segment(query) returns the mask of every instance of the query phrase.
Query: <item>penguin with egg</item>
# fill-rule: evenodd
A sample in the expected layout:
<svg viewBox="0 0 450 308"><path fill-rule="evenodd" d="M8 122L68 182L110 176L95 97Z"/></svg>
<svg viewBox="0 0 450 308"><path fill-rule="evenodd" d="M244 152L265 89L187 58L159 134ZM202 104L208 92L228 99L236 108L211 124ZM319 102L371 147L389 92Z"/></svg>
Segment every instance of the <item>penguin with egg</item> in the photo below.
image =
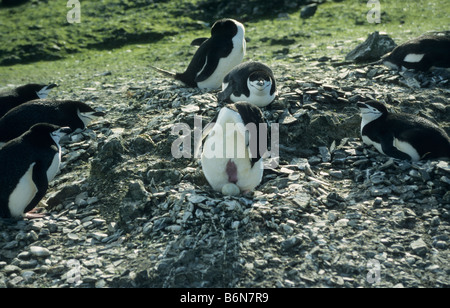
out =
<svg viewBox="0 0 450 308"><path fill-rule="evenodd" d="M259 107L246 102L237 102L239 103L229 104L222 108L210 124L206 126L203 132L203 150L201 154L201 164L203 172L208 182L214 190L221 192L224 195L237 195L241 193L247 193L251 191L260 184L263 175L264 165L263 159L267 156L267 150L263 143L267 143L267 124ZM200 150L196 148L196 157L199 157Z"/></svg>

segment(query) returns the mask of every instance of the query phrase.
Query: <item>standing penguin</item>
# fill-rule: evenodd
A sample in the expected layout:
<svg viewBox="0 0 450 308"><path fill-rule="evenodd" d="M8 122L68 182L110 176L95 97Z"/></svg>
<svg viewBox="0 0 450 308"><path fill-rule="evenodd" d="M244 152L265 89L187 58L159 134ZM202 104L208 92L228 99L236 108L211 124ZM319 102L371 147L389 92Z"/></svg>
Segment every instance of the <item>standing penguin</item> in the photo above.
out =
<svg viewBox="0 0 450 308"><path fill-rule="evenodd" d="M213 125L209 125L205 130L206 138L204 144L204 148L201 157L201 163L203 171L207 180L214 190L220 191L225 195L236 195L242 192L247 192L252 190L261 182L264 168L262 148L260 134L267 137L267 130L265 133L261 129L267 129L262 112L259 108L251 104L244 102L237 103L228 105L220 110ZM261 123L265 125L260 126Z"/></svg>
<svg viewBox="0 0 450 308"><path fill-rule="evenodd" d="M17 137L26 131L33 125L39 123L48 123L60 126L69 126L72 130L83 129L93 120L100 116L104 116L104 112L98 112L83 102L68 100L34 100L18 106L12 109L0 119L0 143L4 143Z"/></svg>
<svg viewBox="0 0 450 308"><path fill-rule="evenodd" d="M395 158L416 161L423 159L431 159L450 158L450 138L443 129L426 119L417 116L399 113L400 114L389 113L384 104L374 101L356 104L360 109L362 115L361 132L363 142L368 145L372 145L381 153Z"/></svg>
<svg viewBox="0 0 450 308"><path fill-rule="evenodd" d="M277 94L276 81L272 71L268 66L259 62L249 61L240 64L231 70L225 77L222 84L222 92L219 93L218 97L219 101L230 101L235 102L244 101L260 107L266 106L274 100Z"/></svg>
<svg viewBox="0 0 450 308"><path fill-rule="evenodd" d="M34 209L39 202L45 195L48 188L48 184L55 176L59 169L61 158L61 149L59 143L61 137L70 132L69 128L63 128L50 124L40 123L35 125L29 130L22 135L5 144L0 151L0 217L7 218L21 218L25 213ZM42 215L29 213L24 215L30 218L39 217Z"/></svg>
<svg viewBox="0 0 450 308"><path fill-rule="evenodd" d="M58 86L55 84L44 85L40 84L28 84L15 88L11 90L0 93L0 118L5 114L11 109L19 105L32 100L39 99L45 99L53 88Z"/></svg>
<svg viewBox="0 0 450 308"><path fill-rule="evenodd" d="M420 71L427 71L431 68L437 67L444 68L450 68L450 35L433 35L425 35L408 41L396 47L393 51L382 57L381 62L388 67L395 69L400 69L403 67L409 69L414 69Z"/></svg>
<svg viewBox="0 0 450 308"><path fill-rule="evenodd" d="M241 63L245 54L246 45L245 38L245 29L243 25L237 21L232 19L222 19L215 22L211 29L211 37L205 40L201 39L201 44L184 73L173 73L154 67L153 68L162 73L178 80L191 87L197 87L210 90L219 88L221 86L223 79L228 72L237 65Z"/></svg>

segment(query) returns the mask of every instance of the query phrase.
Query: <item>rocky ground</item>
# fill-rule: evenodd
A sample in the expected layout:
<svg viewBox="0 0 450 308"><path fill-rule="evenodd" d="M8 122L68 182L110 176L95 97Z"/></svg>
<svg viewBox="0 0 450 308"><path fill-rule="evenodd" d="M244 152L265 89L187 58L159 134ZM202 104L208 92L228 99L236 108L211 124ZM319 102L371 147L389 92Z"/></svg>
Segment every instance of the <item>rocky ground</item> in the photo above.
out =
<svg viewBox="0 0 450 308"><path fill-rule="evenodd" d="M447 161L408 162L390 159L363 145L359 137L360 114L354 103L371 99L384 100L392 110L418 114L439 123L450 133L449 80L435 74L397 73L380 66L358 67L342 65L327 56L311 60L306 68L297 69L295 64L280 63L273 65L280 92L276 101L263 110L268 122L280 124L280 152L279 167L265 174L262 182L252 194L235 197L224 197L210 188L194 158L172 158L171 145L179 137L171 133L175 123L185 123L194 128L194 115L201 115L205 125L221 107L214 93L185 88L177 82L161 78L134 80L106 71L80 83L70 91L55 92L54 98L78 98L106 112L107 116L83 132L76 132L63 142L63 164L45 199L45 219L0 222L0 286L7 287L450 287L450 167Z"/></svg>

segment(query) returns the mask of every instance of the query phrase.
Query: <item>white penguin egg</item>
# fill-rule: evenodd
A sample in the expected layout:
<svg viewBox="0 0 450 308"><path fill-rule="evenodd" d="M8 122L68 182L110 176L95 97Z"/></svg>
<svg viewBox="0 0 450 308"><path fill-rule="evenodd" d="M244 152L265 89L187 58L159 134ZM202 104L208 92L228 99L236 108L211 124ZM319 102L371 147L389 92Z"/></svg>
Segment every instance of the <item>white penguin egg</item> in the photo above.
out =
<svg viewBox="0 0 450 308"><path fill-rule="evenodd" d="M236 184L232 183L226 183L222 188L222 194L224 195L231 196L235 196L240 194L240 190L238 186Z"/></svg>

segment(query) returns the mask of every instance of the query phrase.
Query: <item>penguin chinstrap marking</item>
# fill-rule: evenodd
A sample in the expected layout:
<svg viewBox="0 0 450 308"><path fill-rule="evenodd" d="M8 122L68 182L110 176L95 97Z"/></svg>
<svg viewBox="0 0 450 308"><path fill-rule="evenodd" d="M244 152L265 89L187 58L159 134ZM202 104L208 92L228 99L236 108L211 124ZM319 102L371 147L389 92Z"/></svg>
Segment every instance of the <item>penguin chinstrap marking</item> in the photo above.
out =
<svg viewBox="0 0 450 308"><path fill-rule="evenodd" d="M74 131L77 129L85 129L91 122L97 118L106 115L102 112L98 112L88 105L82 102L69 100L35 100L23 104L16 107L11 110L0 119L0 143L4 143L17 137L22 134L35 124L40 123L49 123L63 127L68 126Z"/></svg>
<svg viewBox="0 0 450 308"><path fill-rule="evenodd" d="M251 191L261 182L264 168L263 157L267 152L261 153L261 142L260 135L267 141L267 129L264 133L261 128L268 129L260 108L245 102L240 102L235 104L230 104L222 108L216 117L216 119L205 128L204 134L207 135L204 141L203 150L201 157L201 161L202 169L207 180L214 190L222 192L225 195L236 195L241 192L245 193Z"/></svg>
<svg viewBox="0 0 450 308"><path fill-rule="evenodd" d="M42 84L28 84L0 93L0 118L10 110L19 105L32 100L39 99L45 99L48 95L51 90L58 86L55 84L44 85Z"/></svg>
<svg viewBox="0 0 450 308"><path fill-rule="evenodd" d="M30 218L43 217L39 214L23 214L34 209L45 195L48 188L48 184L56 175L59 169L61 158L61 148L59 144L60 138L71 131L69 127L61 127L45 123L40 123L35 125L29 130L22 135L6 143L0 151L0 217L5 218L19 218L24 216Z"/></svg>
<svg viewBox="0 0 450 308"><path fill-rule="evenodd" d="M272 102L278 93L277 90L275 77L271 69L266 65L260 62L248 61L238 65L229 72L224 78L222 85L222 92L219 93L218 97L219 101L228 101L235 102L244 101L260 107L266 106Z"/></svg>
<svg viewBox="0 0 450 308"><path fill-rule="evenodd" d="M450 158L450 138L442 128L428 120L417 116L401 113L389 113L384 104L374 101L356 104L360 109L362 117L361 128L361 134L363 142L368 145L372 145L381 153L394 158L416 161L423 159L446 159Z"/></svg>
<svg viewBox="0 0 450 308"><path fill-rule="evenodd" d="M220 87L225 76L232 68L241 63L244 57L246 48L245 35L245 29L243 25L237 21L232 19L222 19L215 22L211 29L211 37L203 41L195 53L190 63L184 73L172 73L153 67L155 69L182 82L190 87L197 87L201 89L213 90Z"/></svg>
<svg viewBox="0 0 450 308"><path fill-rule="evenodd" d="M450 69L450 36L446 35L425 35L420 37L410 40L396 47L393 51L382 57L381 62L386 66L393 69L399 69L403 68L410 69L414 69L420 71L427 71L433 68L443 68Z"/></svg>

